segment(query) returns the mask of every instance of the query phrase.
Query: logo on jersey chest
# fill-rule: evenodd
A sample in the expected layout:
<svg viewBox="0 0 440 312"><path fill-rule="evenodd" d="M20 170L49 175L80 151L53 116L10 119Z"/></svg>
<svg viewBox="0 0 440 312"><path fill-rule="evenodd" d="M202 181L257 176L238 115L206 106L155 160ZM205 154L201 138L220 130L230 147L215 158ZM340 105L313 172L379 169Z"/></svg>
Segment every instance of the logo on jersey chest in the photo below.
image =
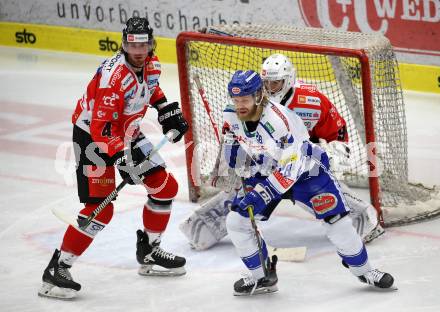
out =
<svg viewBox="0 0 440 312"><path fill-rule="evenodd" d="M149 94L147 95L146 85L147 84L144 83L137 85L136 84L128 91L126 93L124 97L125 101L124 112L124 114L131 114L139 112L144 109L145 106L148 102Z"/></svg>
<svg viewBox="0 0 440 312"><path fill-rule="evenodd" d="M131 75L133 74L128 74L122 79L121 84L121 90L124 91L134 80L133 76Z"/></svg>
<svg viewBox="0 0 440 312"><path fill-rule="evenodd" d="M304 124L308 130L309 131L313 129L320 119L321 117L321 111L319 110L303 108L294 108L294 112L302 119Z"/></svg>
<svg viewBox="0 0 440 312"><path fill-rule="evenodd" d="M116 82L121 78L122 66L119 66L115 71L113 74L112 78L110 82L111 87L112 86L115 86Z"/></svg>
<svg viewBox="0 0 440 312"><path fill-rule="evenodd" d="M116 93L112 93L112 95L111 96L107 96L103 97L103 101L104 105L112 107L115 107L116 104L115 103L116 100L120 98L119 97Z"/></svg>
<svg viewBox="0 0 440 312"><path fill-rule="evenodd" d="M275 131L275 130L271 124L269 123L271 122L266 122L264 125L266 129L269 133L269 134L273 134Z"/></svg>

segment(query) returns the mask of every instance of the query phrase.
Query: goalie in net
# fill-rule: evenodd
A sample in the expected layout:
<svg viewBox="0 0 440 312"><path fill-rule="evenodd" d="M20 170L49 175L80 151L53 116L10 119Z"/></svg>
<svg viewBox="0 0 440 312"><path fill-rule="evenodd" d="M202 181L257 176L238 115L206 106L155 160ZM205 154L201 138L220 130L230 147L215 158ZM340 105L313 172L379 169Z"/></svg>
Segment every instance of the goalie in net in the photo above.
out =
<svg viewBox="0 0 440 312"><path fill-rule="evenodd" d="M337 176L341 174L346 166L349 166L350 151L347 144L349 139L345 121L327 97L317 90L316 86L303 83L296 79L296 71L287 57L281 54L273 54L266 59L262 65L261 76L264 82L264 86L271 101L278 103L294 111L303 121L309 133L311 141L320 145L330 157L331 170ZM229 212L229 207L236 194L236 190L241 187L241 181L234 170L223 170L218 167L226 167L219 164L209 176L202 177L205 183L222 190L202 204L194 213L181 223L180 228L188 239L191 246L197 250L205 250L215 245L227 234L225 222L226 216ZM379 223L376 209L370 204L362 200L346 185L340 182L344 194L350 210L350 215L354 226L358 233L367 244L385 232ZM299 205L309 213L314 214L304 206ZM222 159L221 154L221 150L218 158Z"/></svg>

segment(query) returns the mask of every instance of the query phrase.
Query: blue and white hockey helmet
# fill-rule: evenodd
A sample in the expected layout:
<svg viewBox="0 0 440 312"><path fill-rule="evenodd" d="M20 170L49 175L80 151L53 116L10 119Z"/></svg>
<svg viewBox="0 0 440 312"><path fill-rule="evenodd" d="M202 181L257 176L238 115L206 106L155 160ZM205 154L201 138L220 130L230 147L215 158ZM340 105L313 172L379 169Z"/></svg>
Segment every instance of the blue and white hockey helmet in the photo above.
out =
<svg viewBox="0 0 440 312"><path fill-rule="evenodd" d="M261 78L259 74L252 70L243 71L238 69L233 75L228 85L228 92L230 97L245 96L254 94L262 88L263 83Z"/></svg>

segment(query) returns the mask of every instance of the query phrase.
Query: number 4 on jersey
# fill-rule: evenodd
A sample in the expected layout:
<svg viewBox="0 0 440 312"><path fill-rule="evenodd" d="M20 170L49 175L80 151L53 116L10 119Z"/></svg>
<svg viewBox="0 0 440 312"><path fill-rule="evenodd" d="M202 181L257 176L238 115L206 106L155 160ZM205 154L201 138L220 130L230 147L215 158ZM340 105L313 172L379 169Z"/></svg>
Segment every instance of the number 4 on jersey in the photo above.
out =
<svg viewBox="0 0 440 312"><path fill-rule="evenodd" d="M103 128L102 132L102 136L112 137L110 136L112 136L111 129L111 122L107 122Z"/></svg>

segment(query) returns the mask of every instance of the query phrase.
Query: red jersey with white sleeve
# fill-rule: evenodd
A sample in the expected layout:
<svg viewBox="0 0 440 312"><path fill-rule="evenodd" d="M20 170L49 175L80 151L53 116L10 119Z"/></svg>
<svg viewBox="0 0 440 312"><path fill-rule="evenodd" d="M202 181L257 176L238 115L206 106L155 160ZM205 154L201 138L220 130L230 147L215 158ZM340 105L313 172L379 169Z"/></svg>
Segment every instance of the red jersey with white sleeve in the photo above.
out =
<svg viewBox="0 0 440 312"><path fill-rule="evenodd" d="M346 122L340 115L335 107L326 96L319 92L316 86L311 84L306 84L300 81L298 81L282 100L281 104L294 111L303 121L309 133L312 142L319 142L319 138L324 139L328 142L337 140L338 141L348 142L348 134L346 128Z"/></svg>
<svg viewBox="0 0 440 312"><path fill-rule="evenodd" d="M124 54L120 52L104 61L99 67L95 75L88 85L85 94L78 100L76 108L72 116L72 123L91 135L92 140L99 146L101 150L111 156L124 149L124 138L136 137L139 132L141 121L150 105L155 106L166 103L166 98L159 85L159 79L161 72L161 65L157 56L147 57L143 68L142 75L137 76L127 61Z"/></svg>

